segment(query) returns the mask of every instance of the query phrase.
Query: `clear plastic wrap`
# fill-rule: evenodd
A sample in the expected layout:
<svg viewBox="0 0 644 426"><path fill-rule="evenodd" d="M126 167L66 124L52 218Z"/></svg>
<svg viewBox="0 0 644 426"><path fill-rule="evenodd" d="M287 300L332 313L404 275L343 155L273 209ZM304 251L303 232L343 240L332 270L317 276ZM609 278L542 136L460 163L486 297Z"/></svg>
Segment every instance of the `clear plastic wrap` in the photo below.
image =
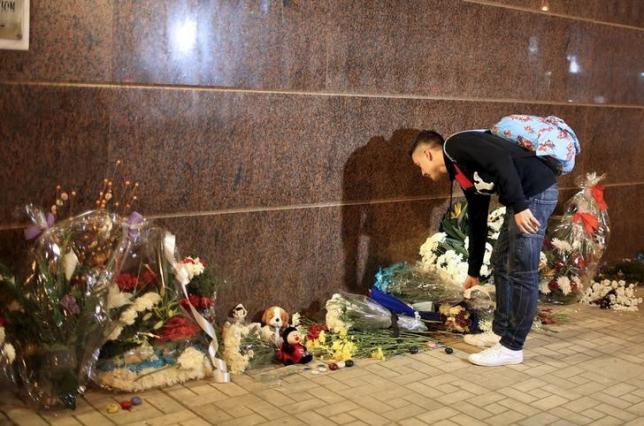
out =
<svg viewBox="0 0 644 426"><path fill-rule="evenodd" d="M581 190L565 203L563 216L560 221L549 234L549 240L544 249L546 264L542 269L541 286L542 299L547 302L562 304L578 301L586 286L591 283L597 271L599 263L608 243L610 232L608 212L603 192L605 188L599 183L606 175L599 176L595 173L590 173L577 182Z"/></svg>
<svg viewBox="0 0 644 426"><path fill-rule="evenodd" d="M366 330L388 329L392 324L392 316L391 312L379 304L371 300L366 296L348 293L335 293L326 303L326 324L331 331L351 329Z"/></svg>
<svg viewBox="0 0 644 426"><path fill-rule="evenodd" d="M14 346L16 360L13 364L14 377L20 393L27 402L40 408L74 408L78 393L82 393L101 346L110 330L111 321L107 306L109 286L118 270L127 239L127 225L119 216L103 211L91 211L54 224L52 220L42 224L42 211L29 205L28 212L39 229L32 232L33 238L40 234L32 252L32 273L25 281L19 280L2 286L3 299L11 299L0 314L4 317L6 338Z"/></svg>
<svg viewBox="0 0 644 426"><path fill-rule="evenodd" d="M435 271L427 270L421 267L409 265L408 263L398 263L386 268L381 268L376 275L376 281L374 286L380 290L410 304L414 304L431 301L436 304L447 303L455 304L463 300L463 288L451 280L442 279L440 274Z"/></svg>
<svg viewBox="0 0 644 426"><path fill-rule="evenodd" d="M13 367L16 354L14 345L8 341L5 328L6 322L4 310L8 309L13 299L11 293L4 289L15 287L15 280L10 270L0 262L0 387L15 382Z"/></svg>
<svg viewBox="0 0 644 426"><path fill-rule="evenodd" d="M428 328L422 320L418 318L407 316L399 316L397 321L397 325L399 329L418 333L427 332Z"/></svg>
<svg viewBox="0 0 644 426"><path fill-rule="evenodd" d="M92 378L99 385L106 388L133 392L160 386L167 386L212 375L213 369L208 354L209 336L196 320L198 315L210 324L214 319L214 304L218 282L199 259L190 257L180 260L173 246L171 254L165 246L169 233L164 229L142 220L131 232L129 255L123 260L121 271L110 288L108 306L115 323L103 348ZM186 283L187 298L182 289L182 282Z"/></svg>
<svg viewBox="0 0 644 426"><path fill-rule="evenodd" d="M464 295L465 298L464 303L466 308L471 315L472 324L469 330L484 332L491 330L496 305L495 298L495 287L491 284L478 285L465 290Z"/></svg>

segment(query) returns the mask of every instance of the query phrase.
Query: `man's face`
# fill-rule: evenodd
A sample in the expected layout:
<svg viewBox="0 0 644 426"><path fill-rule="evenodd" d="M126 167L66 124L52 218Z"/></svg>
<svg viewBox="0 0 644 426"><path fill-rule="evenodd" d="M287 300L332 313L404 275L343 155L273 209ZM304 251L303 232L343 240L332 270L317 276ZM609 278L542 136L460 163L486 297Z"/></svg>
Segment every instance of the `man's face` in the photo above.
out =
<svg viewBox="0 0 644 426"><path fill-rule="evenodd" d="M412 155L412 160L415 165L420 168L422 175L429 178L434 181L438 180L446 171L442 151L438 149L431 149L429 145L423 144L419 144Z"/></svg>

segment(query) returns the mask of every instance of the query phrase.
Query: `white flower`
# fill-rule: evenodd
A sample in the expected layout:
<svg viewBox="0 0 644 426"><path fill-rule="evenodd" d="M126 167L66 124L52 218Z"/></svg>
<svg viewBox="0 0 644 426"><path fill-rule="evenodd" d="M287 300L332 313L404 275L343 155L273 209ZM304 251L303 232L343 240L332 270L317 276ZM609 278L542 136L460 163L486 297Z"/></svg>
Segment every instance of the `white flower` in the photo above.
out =
<svg viewBox="0 0 644 426"><path fill-rule="evenodd" d="M422 258L422 263L427 266L435 263L436 257L436 251L442 243L446 241L447 234L443 232L439 232L434 234L427 239L421 246L419 252Z"/></svg>
<svg viewBox="0 0 644 426"><path fill-rule="evenodd" d="M107 340L112 341L117 339L120 335L123 329L123 327L121 326L116 326L112 331L108 337Z"/></svg>
<svg viewBox="0 0 644 426"><path fill-rule="evenodd" d="M205 354L198 350L193 347L189 347L178 357L177 362L179 368L189 370L197 370L203 368L203 364L205 359Z"/></svg>
<svg viewBox="0 0 644 426"><path fill-rule="evenodd" d="M492 320L484 320L480 321L478 326L479 328L482 332L486 332L492 330Z"/></svg>
<svg viewBox="0 0 644 426"><path fill-rule="evenodd" d="M254 355L251 350L244 354L241 353L241 339L248 334L250 330L249 328L237 323L227 323L224 327L222 332L224 349L223 352L223 357L230 372L234 374L240 374L244 372L248 366L250 361Z"/></svg>
<svg viewBox="0 0 644 426"><path fill-rule="evenodd" d="M542 269L546 267L547 265L547 258L544 252L542 250L540 253L539 269Z"/></svg>
<svg viewBox="0 0 644 426"><path fill-rule="evenodd" d="M195 277L200 275L204 272L205 268L199 257L194 258L190 257L186 257L182 262L185 266L188 273L189 279L191 280Z"/></svg>
<svg viewBox="0 0 644 426"><path fill-rule="evenodd" d="M548 284L549 284L549 281L545 280L540 282L540 286L539 289L542 294L546 295L551 293L551 291Z"/></svg>
<svg viewBox="0 0 644 426"><path fill-rule="evenodd" d="M301 314L298 312L297 312L293 314L291 318L291 325L295 327L298 327L300 324Z"/></svg>
<svg viewBox="0 0 644 426"><path fill-rule="evenodd" d="M551 243L555 248L561 252L570 252L573 250L573 246L567 241L555 238L553 239L552 239Z"/></svg>
<svg viewBox="0 0 644 426"><path fill-rule="evenodd" d="M14 362L16 356L15 349L12 345L8 343L3 346L3 352L6 356L10 365L12 363Z"/></svg>
<svg viewBox="0 0 644 426"><path fill-rule="evenodd" d="M154 292L149 292L136 299L132 307L138 312L149 310L155 305L161 301L161 297L158 293Z"/></svg>
<svg viewBox="0 0 644 426"><path fill-rule="evenodd" d="M5 339L5 329L4 327L0 327L0 345L3 344L3 343Z"/></svg>
<svg viewBox="0 0 644 426"><path fill-rule="evenodd" d="M341 330L345 330L351 327L352 323L344 322L341 318L343 315L344 311L343 307L347 302L340 294L336 293L326 303L326 311L327 311L325 320L328 328L332 331L338 332Z"/></svg>
<svg viewBox="0 0 644 426"><path fill-rule="evenodd" d="M119 321L127 325L133 325L138 315L137 311L131 308L127 308L124 312L123 311L119 319Z"/></svg>
<svg viewBox="0 0 644 426"><path fill-rule="evenodd" d="M570 279L566 276L562 276L557 279L557 283L560 290L562 291L563 295L568 295L572 291Z"/></svg>
<svg viewBox="0 0 644 426"><path fill-rule="evenodd" d="M68 282L70 280L79 262L78 258L74 251L71 250L64 255L62 260L64 273Z"/></svg>
<svg viewBox="0 0 644 426"><path fill-rule="evenodd" d="M469 236L467 236L464 241L464 246L467 251L469 248Z"/></svg>
<svg viewBox="0 0 644 426"><path fill-rule="evenodd" d="M118 285L115 284L109 287L108 298L108 309L116 309L131 303L132 294L130 293L120 291Z"/></svg>
<svg viewBox="0 0 644 426"><path fill-rule="evenodd" d="M604 280L600 282L595 282L587 288L580 302L588 304L594 303L608 295L609 308L613 310L624 311L637 311L639 303L642 303L642 298L635 297L634 284L627 284L624 280L616 281Z"/></svg>

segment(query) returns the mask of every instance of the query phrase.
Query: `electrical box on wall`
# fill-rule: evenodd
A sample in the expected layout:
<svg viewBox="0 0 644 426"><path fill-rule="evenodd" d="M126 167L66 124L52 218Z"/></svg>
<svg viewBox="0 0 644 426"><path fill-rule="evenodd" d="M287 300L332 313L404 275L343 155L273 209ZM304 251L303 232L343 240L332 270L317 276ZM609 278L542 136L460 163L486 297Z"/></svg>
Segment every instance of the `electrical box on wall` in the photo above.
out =
<svg viewBox="0 0 644 426"><path fill-rule="evenodd" d="M11 50L29 50L29 0L0 0L0 49Z"/></svg>

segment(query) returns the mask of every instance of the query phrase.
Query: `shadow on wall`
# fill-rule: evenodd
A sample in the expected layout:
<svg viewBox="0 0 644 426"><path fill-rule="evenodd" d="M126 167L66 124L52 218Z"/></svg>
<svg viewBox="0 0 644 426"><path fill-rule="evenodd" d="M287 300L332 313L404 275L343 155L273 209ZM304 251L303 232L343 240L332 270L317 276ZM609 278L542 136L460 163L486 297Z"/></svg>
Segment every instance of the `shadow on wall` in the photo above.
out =
<svg viewBox="0 0 644 426"><path fill-rule="evenodd" d="M368 143L353 152L344 167L343 182L342 234L344 254L344 288L356 293L366 293L373 283L375 274L380 266L387 266L397 261L417 259L419 247L428 235L430 228L438 226L427 201L404 202L382 202L410 197L427 196L430 190L434 192L442 188L442 183L434 184L422 176L409 157L408 150L419 129L398 129L388 140L381 136L372 137ZM443 210L443 205L433 210Z"/></svg>

